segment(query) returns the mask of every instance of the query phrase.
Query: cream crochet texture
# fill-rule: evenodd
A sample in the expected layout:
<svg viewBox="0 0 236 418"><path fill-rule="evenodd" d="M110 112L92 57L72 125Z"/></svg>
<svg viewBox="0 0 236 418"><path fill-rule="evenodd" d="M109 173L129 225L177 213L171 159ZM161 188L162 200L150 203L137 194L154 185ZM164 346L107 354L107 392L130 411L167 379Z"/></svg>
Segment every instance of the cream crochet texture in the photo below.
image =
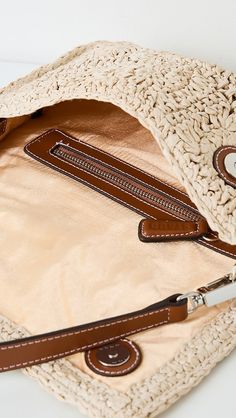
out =
<svg viewBox="0 0 236 418"><path fill-rule="evenodd" d="M110 102L137 118L141 124L151 131L161 147L166 157L175 169L176 174L201 212L207 219L212 229L218 231L221 239L236 245L236 190L220 179L212 164L213 153L221 145L236 145L236 76L216 66L165 52L159 53L127 43L96 42L76 49L58 60L54 64L42 67L26 77L15 82L0 91L0 117L12 117L29 114L42 107L52 105L61 101L77 98L93 99ZM36 378L51 391L62 399L80 406L85 412L94 417L105 418L115 417L120 418L144 418L153 416L163 411L200 381L213 367L236 347L235 310L229 309L219 315L202 329L188 344L181 348L172 361L162 367L158 373L140 383L132 386L126 394L118 392L84 374L65 359L30 368L26 372ZM1 338L7 340L27 335L26 331L3 317L0 318Z"/></svg>
<svg viewBox="0 0 236 418"><path fill-rule="evenodd" d="M77 98L92 99L111 102L138 119L155 137L169 162L174 166L176 174L192 200L207 219L212 230L217 231L221 239L231 244L236 244L236 190L221 179L212 164L212 158L215 150L223 145L236 145L236 75L216 66L192 59L165 52L160 53L128 43L95 42L78 48L58 60L54 64L42 67L30 75L11 84L0 92L0 117L17 116L30 113L42 107L52 105L61 101Z"/></svg>
<svg viewBox="0 0 236 418"><path fill-rule="evenodd" d="M141 418L153 417L165 410L200 382L211 370L216 364L229 354L236 346L236 306L220 314L202 329L189 343L182 347L172 360L161 368L158 373L140 383L133 385L125 394L112 389L104 383L96 381L76 368L68 361L64 359L25 369L25 373L36 379L46 388L60 399L75 405L92 417L101 418L126 418L130 417ZM1 339L7 341L11 339L21 338L28 335L26 331L5 318L0 316Z"/></svg>

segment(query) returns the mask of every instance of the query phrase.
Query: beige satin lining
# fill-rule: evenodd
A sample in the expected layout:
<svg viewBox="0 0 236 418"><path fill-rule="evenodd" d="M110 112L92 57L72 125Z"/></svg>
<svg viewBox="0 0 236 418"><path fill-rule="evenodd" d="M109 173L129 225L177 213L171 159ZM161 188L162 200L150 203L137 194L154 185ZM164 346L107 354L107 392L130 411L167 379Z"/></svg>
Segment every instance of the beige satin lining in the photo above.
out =
<svg viewBox="0 0 236 418"><path fill-rule="evenodd" d="M144 307L174 293L191 290L228 272L232 265L232 260L194 243L187 242L150 244L139 242L137 235L137 228L141 217L127 209L92 190L40 164L23 153L24 144L50 128L58 128L76 137L100 147L181 189L172 170L151 135L139 122L111 104L89 101L74 101L61 103L45 110L42 117L28 121L7 135L0 143L0 241L1 249L0 272L0 313L26 328L33 334L49 331L116 315ZM203 308L184 323L172 325L139 334L132 338L142 349L144 357L141 367L133 373L124 377L110 378L95 375L86 367L82 353L71 357L71 361L83 371L121 391L126 391L131 384L152 375L173 356L180 346L190 339L205 323L227 305L207 310Z"/></svg>

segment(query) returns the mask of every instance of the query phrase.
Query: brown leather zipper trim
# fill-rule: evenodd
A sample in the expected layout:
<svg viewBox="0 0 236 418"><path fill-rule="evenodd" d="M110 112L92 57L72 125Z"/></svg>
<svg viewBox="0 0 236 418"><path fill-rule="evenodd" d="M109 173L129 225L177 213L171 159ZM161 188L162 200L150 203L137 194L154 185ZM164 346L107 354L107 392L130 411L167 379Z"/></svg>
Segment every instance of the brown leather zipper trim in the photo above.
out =
<svg viewBox="0 0 236 418"><path fill-rule="evenodd" d="M56 170L81 182L115 200L133 210L143 215L153 218L169 219L196 220L201 216L188 197L180 192L176 189L161 182L152 176L127 163L118 159L107 153L81 141L76 140L68 135L57 130L51 130L32 141L25 146L25 152L34 158ZM122 181L127 181L129 185L125 187L97 173L89 167L85 167L86 163L92 165L94 169L100 168L106 174L111 174L118 177ZM138 194L132 193L129 187L139 187L143 193L148 193L158 199L157 201L152 201L151 196L141 196ZM58 155L62 147L66 149L68 154L66 158ZM72 157L80 157L84 161L83 165L73 160ZM72 158L68 158L69 154Z"/></svg>
<svg viewBox="0 0 236 418"><path fill-rule="evenodd" d="M197 220L200 216L193 212L192 212L177 201L176 202L168 196L139 179L121 171L121 170L106 162L101 160L101 154L99 159L89 155L84 152L66 145L57 144L49 151L52 155L78 169L83 171L87 174L92 175L97 179L106 182L110 187L115 186L118 191L138 199L136 210L138 206L144 203L146 204L145 211L147 215L152 215L155 208L177 218ZM107 194L110 194L110 197L116 198L115 194L111 195L107 189ZM144 211L141 207L142 212Z"/></svg>
<svg viewBox="0 0 236 418"><path fill-rule="evenodd" d="M50 167L90 187L134 211L151 219L199 222L204 221L204 217L202 216L186 194L164 183L153 176L91 145L76 139L58 130L53 129L36 138L25 146L25 152L33 158ZM219 240L209 240L203 236L199 237L194 236L195 240L201 244L231 257L236 258L236 246L232 246L224 243Z"/></svg>

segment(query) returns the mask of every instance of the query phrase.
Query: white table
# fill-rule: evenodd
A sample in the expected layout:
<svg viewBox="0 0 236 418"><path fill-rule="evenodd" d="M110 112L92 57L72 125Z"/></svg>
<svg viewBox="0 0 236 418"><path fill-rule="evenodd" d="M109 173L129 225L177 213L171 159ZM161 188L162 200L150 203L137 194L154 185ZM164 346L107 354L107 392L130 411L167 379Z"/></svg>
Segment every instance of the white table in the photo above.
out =
<svg viewBox="0 0 236 418"><path fill-rule="evenodd" d="M186 397L183 398L167 411L160 416L163 418L204 418L208 417L217 418L236 418L236 412L235 388L236 362L236 351L224 361L218 365L206 379ZM0 394L1 416L5 418L21 417L28 418L85 418L75 407L61 402L48 393L36 382L19 371L4 374L0 374ZM4 85L18 77L22 76L36 67L32 64L0 62L0 86Z"/></svg>

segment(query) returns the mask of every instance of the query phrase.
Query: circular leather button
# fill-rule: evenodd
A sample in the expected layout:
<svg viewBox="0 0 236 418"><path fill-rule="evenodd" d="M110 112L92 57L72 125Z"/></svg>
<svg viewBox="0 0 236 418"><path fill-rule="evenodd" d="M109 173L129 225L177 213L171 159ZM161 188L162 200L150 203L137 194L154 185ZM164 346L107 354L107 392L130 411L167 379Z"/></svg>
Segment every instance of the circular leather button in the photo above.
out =
<svg viewBox="0 0 236 418"><path fill-rule="evenodd" d="M225 168L228 173L229 174L235 178L236 178L236 152L231 152L225 156L224 162Z"/></svg>
<svg viewBox="0 0 236 418"><path fill-rule="evenodd" d="M93 371L98 374L108 376L121 376L130 373L136 369L141 362L142 356L139 347L134 343L129 340L125 339L120 340L112 343L95 349L90 350L85 353L85 358L87 366Z"/></svg>
<svg viewBox="0 0 236 418"><path fill-rule="evenodd" d="M227 145L229 146L223 146L217 149L214 154L213 159L213 164L219 175L225 182L227 184L235 188L236 188L236 146L232 145Z"/></svg>
<svg viewBox="0 0 236 418"><path fill-rule="evenodd" d="M130 358L130 347L125 344L121 341L119 341L115 343L107 346L101 347L100 348L96 350L96 357L98 362L103 365L106 366L114 367L127 363Z"/></svg>

